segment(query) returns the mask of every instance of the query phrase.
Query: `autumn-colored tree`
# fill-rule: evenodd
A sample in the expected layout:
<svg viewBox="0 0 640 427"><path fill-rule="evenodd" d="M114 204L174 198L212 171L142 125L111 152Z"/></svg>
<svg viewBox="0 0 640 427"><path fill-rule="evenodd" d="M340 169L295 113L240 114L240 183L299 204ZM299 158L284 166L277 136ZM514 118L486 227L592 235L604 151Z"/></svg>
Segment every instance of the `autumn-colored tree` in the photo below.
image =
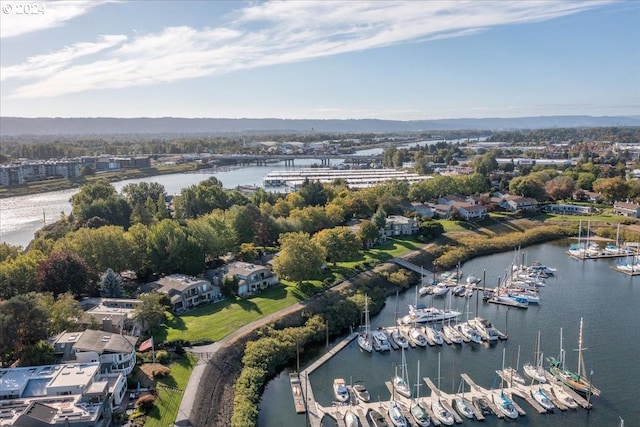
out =
<svg viewBox="0 0 640 427"><path fill-rule="evenodd" d="M37 280L40 292L50 292L56 297L60 294L67 292L71 292L76 298L83 296L93 296L97 294L95 284L95 277L91 272L88 265L83 259L76 255L68 252L53 252L40 263L37 275Z"/></svg>
<svg viewBox="0 0 640 427"><path fill-rule="evenodd" d="M626 200L629 196L630 185L627 181L620 177L616 177L612 178L606 178L595 181L593 185L593 190L602 194L603 198L607 201L612 202Z"/></svg>

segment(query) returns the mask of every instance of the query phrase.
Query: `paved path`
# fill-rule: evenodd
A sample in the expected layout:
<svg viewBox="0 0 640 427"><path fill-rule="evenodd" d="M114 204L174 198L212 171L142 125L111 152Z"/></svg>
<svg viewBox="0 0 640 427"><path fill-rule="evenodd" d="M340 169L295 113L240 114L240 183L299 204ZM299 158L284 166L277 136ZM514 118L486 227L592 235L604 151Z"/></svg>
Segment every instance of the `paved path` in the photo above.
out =
<svg viewBox="0 0 640 427"><path fill-rule="evenodd" d="M193 425L190 421L191 415L197 394L200 382L202 380L208 360L223 346L256 329L292 312L300 310L304 307L300 302L280 310L244 326L225 337L220 341L207 345L191 347L186 349L199 358L193 370L184 391L176 419L175 426L186 427L192 427Z"/></svg>

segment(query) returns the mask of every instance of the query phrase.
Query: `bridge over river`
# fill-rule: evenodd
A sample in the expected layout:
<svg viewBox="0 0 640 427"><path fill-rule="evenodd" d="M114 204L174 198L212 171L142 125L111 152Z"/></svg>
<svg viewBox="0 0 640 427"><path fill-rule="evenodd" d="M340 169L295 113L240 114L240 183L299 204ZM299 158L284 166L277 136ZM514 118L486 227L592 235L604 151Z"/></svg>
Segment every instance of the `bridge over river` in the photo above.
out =
<svg viewBox="0 0 640 427"><path fill-rule="evenodd" d="M378 163L382 160L382 154L376 154L365 155L357 154L267 154L214 154L210 156L212 160L224 161L230 163L235 163L242 166L254 164L260 166L270 163L284 161L286 166L294 166L295 159L319 159L322 166L331 166L331 160L341 160L347 163L358 164L363 164L375 162Z"/></svg>

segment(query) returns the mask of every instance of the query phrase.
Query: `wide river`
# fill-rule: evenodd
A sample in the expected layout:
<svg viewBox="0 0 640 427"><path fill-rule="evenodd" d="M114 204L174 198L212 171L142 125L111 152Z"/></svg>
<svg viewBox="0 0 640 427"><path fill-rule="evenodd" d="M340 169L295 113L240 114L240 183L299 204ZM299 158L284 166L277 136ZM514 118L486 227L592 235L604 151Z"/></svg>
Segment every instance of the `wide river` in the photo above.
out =
<svg viewBox="0 0 640 427"><path fill-rule="evenodd" d="M43 226L43 222L50 223L58 220L63 212L67 216L71 211L70 199L79 189L70 189L31 195L0 199L0 242L26 247L33 238L35 232ZM167 194L175 194L180 193L182 189L198 183L212 176L217 177L222 183L225 188L235 188L240 185L262 186L262 179L270 170L284 170L308 167L315 164L321 164L319 159L296 159L294 167L285 166L284 162L275 163L264 166L251 166L208 173L182 173L156 176L117 182L112 185L119 191L126 185L130 183L138 183L143 181L160 183L164 186ZM357 151L356 154L369 155L382 153L383 147ZM434 144L439 141L419 141L406 145L401 145L396 148L405 148L410 146ZM342 163L344 159L336 158L331 160L332 166ZM452 143L463 140L453 140Z"/></svg>
<svg viewBox="0 0 640 427"><path fill-rule="evenodd" d="M583 335L585 368L587 372L593 371L593 384L602 391L601 396L593 398L594 407L590 411L579 409L540 415L525 401L516 397L516 401L527 413L513 425L560 427L573 426L617 426L621 416L629 427L640 425L640 406L637 401L640 381L640 278L633 278L609 269L616 260L597 260L577 261L565 254L569 241L559 241L525 248L529 260L536 260L558 269L556 277L546 279L547 286L541 289L542 300L539 306L532 305L527 309L509 308L479 301L478 306L479 315L492 321L496 327L509 334L509 339L493 345L472 345L412 348L405 351L410 382L415 385L417 378L417 362L420 361L420 377L430 377L445 392L457 391L460 384L460 373L466 373L483 388L499 387L495 370L501 367L504 348L506 365L519 366L533 359L537 332L541 331L541 350L546 357L559 355L561 327L567 365L575 370L578 362L578 335L580 319L584 319ZM332 406L332 380L340 376L348 382L363 381L369 390L373 401L389 399L390 395L385 385L401 361L401 351L362 353L354 341L310 375L315 398L323 405ZM292 366L267 384L261 401L259 426L264 427L305 426L305 415L296 415L287 376ZM494 286L514 260L513 252L475 258L462 266L463 273L482 277L485 270L488 286ZM371 320L372 327L394 325L396 298L391 296L380 314ZM407 314L407 304L415 301L414 288L398 296L399 315ZM326 351L322 345L302 356L301 370ZM452 307L465 312L464 299L454 296ZM489 416L483 425L503 425L505 421ZM430 390L423 384L420 389L420 396L430 396ZM471 316L475 316L476 302L472 298L470 306ZM442 298L435 298L435 305L444 305ZM430 303L431 297L423 297L420 302Z"/></svg>

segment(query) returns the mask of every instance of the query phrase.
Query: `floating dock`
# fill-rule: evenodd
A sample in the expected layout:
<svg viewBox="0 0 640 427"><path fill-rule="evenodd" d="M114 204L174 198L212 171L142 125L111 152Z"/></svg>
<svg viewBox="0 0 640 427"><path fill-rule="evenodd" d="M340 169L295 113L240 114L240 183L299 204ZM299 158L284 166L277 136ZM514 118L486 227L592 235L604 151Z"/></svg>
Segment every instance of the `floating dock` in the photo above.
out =
<svg viewBox="0 0 640 427"><path fill-rule="evenodd" d="M302 391L300 379L298 373L290 373L290 382L294 404L295 409L297 414L305 413L306 411L305 405L304 398Z"/></svg>
<svg viewBox="0 0 640 427"><path fill-rule="evenodd" d="M639 266L637 271L635 266L633 269L622 268L618 266L610 266L609 268L615 271L631 276L635 276L640 275L640 268Z"/></svg>

